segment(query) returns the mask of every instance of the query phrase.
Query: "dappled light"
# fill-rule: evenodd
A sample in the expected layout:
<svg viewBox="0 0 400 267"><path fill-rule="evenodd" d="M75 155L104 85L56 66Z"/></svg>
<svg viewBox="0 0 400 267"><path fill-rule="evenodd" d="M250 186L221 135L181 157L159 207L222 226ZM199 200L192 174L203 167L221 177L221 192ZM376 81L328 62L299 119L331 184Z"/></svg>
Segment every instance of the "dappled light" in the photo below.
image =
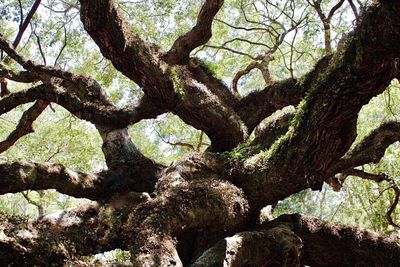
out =
<svg viewBox="0 0 400 267"><path fill-rule="evenodd" d="M385 0L336 1L314 0L203 0L199 1L169 0L129 1L113 0L3 0L0 5L0 266L222 266L227 267L262 266L397 266L400 261L400 84L400 16L400 2Z"/></svg>

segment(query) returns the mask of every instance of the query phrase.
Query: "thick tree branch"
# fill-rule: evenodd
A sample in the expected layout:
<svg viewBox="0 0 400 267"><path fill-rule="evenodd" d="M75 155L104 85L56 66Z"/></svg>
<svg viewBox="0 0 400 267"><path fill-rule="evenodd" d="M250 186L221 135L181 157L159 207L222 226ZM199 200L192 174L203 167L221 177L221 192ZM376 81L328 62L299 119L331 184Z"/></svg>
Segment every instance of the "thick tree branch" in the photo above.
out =
<svg viewBox="0 0 400 267"><path fill-rule="evenodd" d="M102 194L104 189L100 185L104 177L96 174L87 174L73 171L59 164L51 163L45 163L41 164L37 163L30 163L16 162L14 163L4 163L0 164L0 194L15 193L27 190L57 189L59 192L76 197L97 199Z"/></svg>
<svg viewBox="0 0 400 267"><path fill-rule="evenodd" d="M121 242L120 235L117 234L119 229L117 221L113 221L112 216L114 216L114 220L120 219L123 220L122 213L112 212L108 209L100 207L97 204L93 204L74 209L47 215L37 221L29 221L25 218L8 217L2 213L0 217L0 249L2 253L0 255L0 264L4 266L14 265L19 266L26 266L31 265L44 266L49 264L60 266L68 265L68 261L72 261L77 260L76 256L85 255L90 255L122 247Z"/></svg>
<svg viewBox="0 0 400 267"><path fill-rule="evenodd" d="M15 193L30 190L40 190L55 189L61 193L79 198L85 198L102 201L107 201L114 195L129 192L152 192L157 181L158 177L158 173L161 169L160 166L145 158L136 160L128 169L129 165L117 170L104 171L97 174L88 174L74 171L60 164L54 163L30 163L26 162L0 163L0 194Z"/></svg>
<svg viewBox="0 0 400 267"><path fill-rule="evenodd" d="M301 239L294 234L289 227L282 225L267 230L243 232L237 234L220 241L202 254L191 266L193 267L214 266L219 267L262 266L300 266L300 260L302 244Z"/></svg>
<svg viewBox="0 0 400 267"><path fill-rule="evenodd" d="M395 121L384 123L360 141L337 162L333 168L333 172L339 173L355 167L361 166L368 163L378 163L384 155L387 148L389 146L395 142L400 140L400 123Z"/></svg>
<svg viewBox="0 0 400 267"><path fill-rule="evenodd" d="M207 86L207 88L221 100L226 106L230 107L234 107L238 103L238 99L233 95L231 91L225 83L221 80L215 77L215 76L202 61L195 58L191 58L188 65L190 71L195 79L201 83Z"/></svg>
<svg viewBox="0 0 400 267"><path fill-rule="evenodd" d="M129 26L119 13L118 8L112 0L91 1L81 0L81 18L85 28L100 48L104 56L110 60L118 70L141 86L147 98L154 108L162 112L170 111L177 115L187 123L198 129L202 130L212 139L212 148L216 151L222 151L231 149L244 140L247 134L239 118L227 103L227 98L233 98L218 85L216 80L202 72L192 73L188 70L191 66L184 66L168 67L158 60L158 52L156 48L143 41ZM200 81L196 80L196 76Z"/></svg>
<svg viewBox="0 0 400 267"><path fill-rule="evenodd" d="M211 150L219 152L229 150L235 147L247 138L247 129L239 117L228 102L229 95L223 93L224 88L219 88L215 85L216 81L204 78L203 82L209 81L209 84L204 84L196 80L193 74L184 66L178 66L176 67L179 78L180 85L183 89L181 97L181 103L173 110L174 114L178 115L182 120L198 129L203 131L207 134L211 141Z"/></svg>
<svg viewBox="0 0 400 267"><path fill-rule="evenodd" d="M284 135L288 131L290 124L290 122L293 118L295 113L295 109L289 109L284 111L278 115L268 119L268 122L260 127L256 128L255 133L255 137L251 144L253 146L259 146L259 150L264 150L270 148L273 144L279 137Z"/></svg>
<svg viewBox="0 0 400 267"><path fill-rule="evenodd" d="M257 125L264 119L276 111L290 105L297 105L305 95L305 89L296 79L289 79L278 82L274 82L266 87L264 90L251 93L247 96L241 99L237 105L236 110L239 115L247 127L249 132L252 132Z"/></svg>
<svg viewBox="0 0 400 267"><path fill-rule="evenodd" d="M142 87L145 93L150 99L154 99L153 103L162 107L166 107L171 108L175 106L177 101L173 84L169 76L161 67L156 56L158 52L156 47L150 45L140 38L131 28L120 13L115 0L103 0L97 1L81 0L81 19L86 30L100 48L103 55L113 63L114 67L120 71L126 76Z"/></svg>
<svg viewBox="0 0 400 267"><path fill-rule="evenodd" d="M6 79L21 83L34 83L32 82L40 81L40 76L31 72L27 71L14 72L9 69L7 69L7 67L1 63L0 64L0 79ZM0 45L4 44L5 39L0 38Z"/></svg>
<svg viewBox="0 0 400 267"><path fill-rule="evenodd" d="M10 111L19 105L29 103L38 100L42 100L57 103L79 118L89 121L97 125L112 128L123 128L131 124L140 120L140 116L136 110L120 110L110 106L106 107L95 104L80 101L77 97L66 92L58 89L53 86L43 84L11 94L0 100L0 115Z"/></svg>
<svg viewBox="0 0 400 267"><path fill-rule="evenodd" d="M393 266L400 262L400 241L397 237L382 236L369 230L363 230L353 226L338 224L328 224L314 217L295 214L293 215L284 215L272 222L266 224L266 226L284 224L290 227L295 234L300 237L303 243L302 256L302 264L310 266L355 266L359 265L370 266Z"/></svg>
<svg viewBox="0 0 400 267"><path fill-rule="evenodd" d="M102 150L104 154L109 171L104 187L108 189L109 192L125 192L130 191L143 192L153 192L156 183L159 177L159 172L165 167L144 156L135 146L129 136L127 128L114 130L98 128L99 132L103 140Z"/></svg>
<svg viewBox="0 0 400 267"><path fill-rule="evenodd" d="M146 118L152 118L163 112L154 106L149 100L147 96L144 96L137 105L124 110L120 110L115 107L101 86L94 80L89 77L78 75L56 68L39 65L25 59L14 50L2 36L0 39L0 45L13 59L30 71L29 73L34 73L33 77L38 77L45 83L49 83L64 88L67 92L59 92L54 86L48 85L40 85L26 91L22 91L9 96L9 98L1 100L0 107L3 103L4 112L8 111L5 106L30 102L34 99L40 99L57 103L64 107L78 117L90 121L95 124L103 139L103 151L109 168L120 173L124 171L127 173L124 177L132 177L139 176L133 180L143 181L142 185L137 188L153 189L155 182L155 175L161 167L145 157L136 149L129 137L126 129L112 131L116 128L122 128ZM99 112L106 116L102 122L94 118L99 118ZM135 160L138 168L133 168ZM76 94L80 99L76 98ZM118 125L114 125L115 121Z"/></svg>
<svg viewBox="0 0 400 267"><path fill-rule="evenodd" d="M339 224L328 224L315 217L295 214L281 216L273 221L266 223L247 232L242 232L220 241L202 254L192 266L224 266L228 267L245 266L298 266L302 265L313 266L355 266L359 265L372 266L395 266L400 259L400 239L393 237L383 236L373 232L360 229L356 227Z"/></svg>
<svg viewBox="0 0 400 267"><path fill-rule="evenodd" d="M205 1L199 13L196 24L190 31L185 34L181 36L176 40L171 48L163 57L166 62L172 65L179 64L184 64L188 62L190 52L194 50L195 48L207 43L212 36L212 23L214 18L222 6L224 2L223 0L205 0Z"/></svg>
<svg viewBox="0 0 400 267"><path fill-rule="evenodd" d="M370 99L384 91L391 81L397 74L396 59L400 50L399 42L400 34L400 21L397 14L400 10L400 3L388 1L373 4L362 17L357 28L343 40L339 46L338 50L328 62L328 66L302 82L309 85L308 93L298 110L288 133L283 137L266 153L262 152L245 161L238 169L234 183L242 187L255 204L261 208L267 204L271 204L305 188L320 189L324 180L328 179L332 175L331 168L348 150L355 139L357 117L360 110ZM249 178L246 173L250 174L254 178ZM380 66L373 69L369 66Z"/></svg>
<svg viewBox="0 0 400 267"><path fill-rule="evenodd" d="M289 79L281 81L275 81L264 89L260 91L256 91L242 98L235 108L236 111L248 128L249 132L252 132L257 125L264 119L276 111L290 105L295 105L299 104L306 94L307 91L310 87L314 77L319 75L328 67L331 56L325 56L318 61L312 70L299 80L295 79Z"/></svg>

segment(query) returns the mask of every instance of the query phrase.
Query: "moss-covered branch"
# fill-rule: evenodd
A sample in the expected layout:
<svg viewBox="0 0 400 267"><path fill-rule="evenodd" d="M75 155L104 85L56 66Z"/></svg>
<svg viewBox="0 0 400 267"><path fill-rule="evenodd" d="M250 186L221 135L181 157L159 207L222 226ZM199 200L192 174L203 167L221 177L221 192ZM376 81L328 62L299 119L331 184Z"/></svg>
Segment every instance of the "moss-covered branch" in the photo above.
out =
<svg viewBox="0 0 400 267"><path fill-rule="evenodd" d="M261 208L267 204L272 204L271 200L282 199L305 188L320 189L323 182L331 176L331 169L336 163L348 150L355 139L357 118L361 107L369 102L371 98L383 92L397 73L396 59L400 50L400 31L398 26L400 22L398 14L400 10L400 3L387 1L373 4L363 16L355 30L342 40L337 51L332 58L327 58L327 67L302 82L310 86L307 95L298 108L288 133L277 141L268 151L260 153L247 160L238 168L235 177L235 183L241 185L254 204ZM250 179L246 173L252 176Z"/></svg>
<svg viewBox="0 0 400 267"><path fill-rule="evenodd" d="M355 167L361 166L368 163L378 163L384 155L387 148L388 147L395 142L400 140L400 123L393 121L384 123L374 130L364 138L361 140L337 162L333 168L333 172L337 173L346 171Z"/></svg>

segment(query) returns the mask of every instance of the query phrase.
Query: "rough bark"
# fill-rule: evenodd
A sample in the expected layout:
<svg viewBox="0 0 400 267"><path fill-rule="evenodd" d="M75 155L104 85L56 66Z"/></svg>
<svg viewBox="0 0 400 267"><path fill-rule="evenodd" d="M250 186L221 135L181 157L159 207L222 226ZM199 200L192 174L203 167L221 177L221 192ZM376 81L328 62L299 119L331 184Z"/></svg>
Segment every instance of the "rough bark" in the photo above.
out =
<svg viewBox="0 0 400 267"><path fill-rule="evenodd" d="M392 236L383 236L371 231L360 229L354 226L338 224L328 224L314 217L301 215L286 215L277 219L277 222L289 226L292 230L303 241L302 256L302 263L311 266L396 266L400 260L400 240Z"/></svg>
<svg viewBox="0 0 400 267"><path fill-rule="evenodd" d="M234 236L226 238L213 246L197 259L192 266L298 266L302 265L313 266L396 266L400 259L400 239L392 236L382 236L374 232L361 229L348 225L326 223L315 217L294 214L292 215L284 215L270 222L249 231L239 233Z"/></svg>
<svg viewBox="0 0 400 267"><path fill-rule="evenodd" d="M386 88L397 73L395 60L398 55L399 47L396 35L400 33L398 26L400 22L395 15L399 10L399 6L389 1L376 4L370 7L368 11L361 20L359 26L343 40L334 56L329 61L329 65L326 69L312 77L308 94L300 105L288 133L283 137L266 153L261 153L245 161L238 169L234 183L240 185L259 208L306 188L320 189L322 182L332 175L331 168L346 152L354 141L356 134L356 123L359 110L374 96L380 93ZM382 18L387 18L387 21L382 24ZM246 173L250 174L253 178L249 179ZM368 38L375 35L376 39ZM380 67L370 68L371 65ZM382 45L383 39L386 45Z"/></svg>
<svg viewBox="0 0 400 267"><path fill-rule="evenodd" d="M94 204L75 209L45 216L34 222L30 221L26 218L11 217L1 214L0 233L0 248L2 253L0 255L0 264L3 266L68 266L70 261L78 260L79 256L84 255L89 255L112 249L116 247L121 247L121 243L115 230L120 229L117 224L110 219L117 220L120 215L113 213L114 218L109 217L110 213L107 209L103 209Z"/></svg>
<svg viewBox="0 0 400 267"><path fill-rule="evenodd" d="M323 182L336 173L348 171L362 164L379 161L388 145L398 140L399 127L397 123L384 124L349 151L356 135L356 123L358 112L370 99L384 90L392 79L398 76L398 53L400 49L400 4L396 1L382 1L372 4L360 18L356 28L343 39L336 52L321 59L311 72L300 78L274 82L262 90L238 99L196 59L189 59L190 51L210 39L212 21L224 1L205 1L195 27L177 40L170 51L165 54L156 46L146 42L132 30L120 13L116 1L108 0L93 1L81 0L81 19L86 30L100 48L101 52L122 73L143 88L144 96L136 107L116 108L98 83L89 77L78 75L55 68L39 65L25 59L14 50L4 37L0 35L0 48L26 70L16 74L1 66L1 75L22 82L41 81L40 85L8 95L0 100L0 115L20 105L40 100L59 104L78 117L94 123L103 140L103 149L108 169L97 174L86 174L73 171L59 164L45 163L0 163L0 194L30 190L55 189L68 195L98 200L102 205L67 211L59 217L45 217L35 222L0 216L0 264L43 265L50 261L60 265L78 261L77 257L117 248L128 249L136 266L181 266L192 262L196 266L241 266L245 265L296 266L303 264L314 266L395 265L400 261L400 246L398 241L349 226L326 224L314 218L296 215L285 216L257 227L260 208L308 188L320 189ZM165 112L172 112L194 127L205 132L212 142L208 152L189 154L167 167L148 159L139 152L130 138L126 127L146 118L153 118ZM247 143L249 134L274 112L290 105L296 105L296 110L271 119L255 131L255 139ZM22 128L27 129L38 113L31 110L21 119ZM191 254L183 249L185 242L193 247ZM224 239L205 251L220 238ZM199 37L198 31L207 33Z"/></svg>
<svg viewBox="0 0 400 267"><path fill-rule="evenodd" d="M334 171L339 172L343 171L369 163L378 163L385 153L387 147L395 142L400 140L400 123L394 121L392 122L388 122L381 125L367 136L359 142L349 151L336 163L334 167Z"/></svg>

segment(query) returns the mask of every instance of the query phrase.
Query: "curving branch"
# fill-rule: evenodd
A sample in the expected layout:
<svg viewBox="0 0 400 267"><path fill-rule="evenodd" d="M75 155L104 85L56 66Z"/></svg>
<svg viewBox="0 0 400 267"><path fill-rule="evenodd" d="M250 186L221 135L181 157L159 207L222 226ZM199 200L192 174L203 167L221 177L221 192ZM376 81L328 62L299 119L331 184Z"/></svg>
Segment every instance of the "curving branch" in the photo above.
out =
<svg viewBox="0 0 400 267"><path fill-rule="evenodd" d="M349 151L337 162L333 168L333 172L339 173L368 163L378 163L384 155L387 148L388 147L395 142L400 140L400 123L393 121L384 123L374 130L371 133L361 140Z"/></svg>
<svg viewBox="0 0 400 267"><path fill-rule="evenodd" d="M281 81L274 82L261 91L256 91L242 98L237 105L235 109L247 127L249 132L252 132L261 121L276 111L290 105L297 105L305 95L307 88L295 79L289 79Z"/></svg>
<svg viewBox="0 0 400 267"><path fill-rule="evenodd" d="M112 128L123 128L131 124L140 120L140 116L135 109L126 110L122 110L112 107L103 106L88 102L83 102L75 96L64 91L62 91L51 85L42 84L37 86L11 94L0 100L0 115L10 111L19 105L29 103L38 100L42 100L57 103L79 118L89 121L97 125Z"/></svg>
<svg viewBox="0 0 400 267"><path fill-rule="evenodd" d="M332 58L327 57L327 67L321 69L301 82L308 92L302 103L298 108L288 133L283 137L266 153L262 152L250 158L238 167L235 177L235 183L240 185L258 208L272 203L278 198L282 199L305 188L320 189L324 181L333 175L332 168L341 157L349 150L356 136L356 124L359 111L373 97L383 92L397 74L396 61L400 47L398 41L400 34L398 27L400 23L397 14L400 10L400 4L396 2L385 1L375 4L370 7L368 12L363 15L357 28L342 41L337 51ZM376 25L384 23L386 32ZM245 173L251 173L252 178L247 177L243 179ZM371 64L380 68L370 68Z"/></svg>
<svg viewBox="0 0 400 267"><path fill-rule="evenodd" d="M256 7L256 12L260 14L264 21L269 21L270 25L247 19L246 13L244 9L243 2L241 2L241 10L245 17L247 22L260 25L265 27L265 32L267 32L271 40L271 45L265 45L255 42L246 41L254 45L260 45L268 48L263 53L255 57L249 56L253 61L248 64L246 68L236 73L232 82L232 89L235 94L238 95L238 82L243 76L248 74L252 69L259 69L261 72L266 85L270 84L272 80L269 70L270 61L274 60L273 54L279 50L282 43L285 42L285 38L290 32L295 31L291 46L292 47L297 35L297 31L307 19L306 8L301 12L299 18L296 18L295 8L293 0L290 6L291 11L289 13L285 11L286 5L282 8L270 1L266 1L264 5L267 14L263 15ZM282 16L290 20L290 27L284 25L284 23L278 21L279 16ZM272 15L268 11L269 8L274 8L278 9L280 14L276 17ZM225 49L227 43L237 40L242 41L244 40L240 38L236 38L224 43L221 47ZM231 25L220 21L229 27L238 28ZM293 70L289 69L292 75Z"/></svg>
<svg viewBox="0 0 400 267"><path fill-rule="evenodd" d="M103 55L112 62L115 68L139 85L150 99L154 100L153 104L166 108L171 108L176 106L177 99L174 93L174 88L173 83L168 74L163 70L158 62L158 48L147 43L139 37L137 33L133 31L121 14L115 1L111 0L102 0L98 1L84 0L80 0L81 6L81 19L86 30L99 47Z"/></svg>
<svg viewBox="0 0 400 267"><path fill-rule="evenodd" d="M232 84L232 88L233 92L237 95L239 95L238 88L238 83L239 81L243 76L248 74L251 70L255 69L255 68L260 70L261 72L266 85L270 84L272 80L271 76L268 69L268 66L271 60L273 60L272 53L264 53L266 54L257 57L255 61L251 62L246 68L236 73L233 79ZM261 59L261 62L256 61Z"/></svg>
<svg viewBox="0 0 400 267"><path fill-rule="evenodd" d="M172 112L179 116L182 120L196 128L205 132L211 140L211 151L221 152L232 149L247 138L247 130L240 118L228 102L233 96L226 91L224 92L225 88L219 88L222 86L214 79L210 79L199 71L191 71L187 68L183 66L177 66L177 74L179 78L180 86L183 90L181 97L181 103ZM200 82L195 79L199 78Z"/></svg>
<svg viewBox="0 0 400 267"><path fill-rule="evenodd" d="M34 132L32 125L33 123L40 115L46 108L50 104L45 101L37 101L33 106L23 113L23 114L15 130L11 133L8 136L4 141L0 142L0 154L7 150L13 145L22 137L30 133Z"/></svg>
<svg viewBox="0 0 400 267"><path fill-rule="evenodd" d="M179 64L184 64L188 62L190 52L196 48L208 42L212 35L212 26L213 20L216 15L221 8L224 2L223 0L205 0L205 1L198 15L197 21L195 26L188 32L181 36L175 41L170 50L163 55L163 59L168 63L172 65Z"/></svg>
<svg viewBox="0 0 400 267"><path fill-rule="evenodd" d="M251 144L253 146L259 146L259 150L264 150L270 148L273 144L279 137L284 135L288 131L290 124L290 122L293 118L295 114L295 109L287 109L280 114L276 116L271 116L271 118L268 118L268 122L264 125L259 126L255 131L255 136Z"/></svg>
<svg viewBox="0 0 400 267"><path fill-rule="evenodd" d="M0 164L0 194L15 193L30 190L37 190L56 189L60 192L75 197L96 199L104 195L104 188L101 187L101 183L104 177L102 175L94 174L87 174L73 171L60 164L52 163L38 163L16 162L14 163L4 163Z"/></svg>

